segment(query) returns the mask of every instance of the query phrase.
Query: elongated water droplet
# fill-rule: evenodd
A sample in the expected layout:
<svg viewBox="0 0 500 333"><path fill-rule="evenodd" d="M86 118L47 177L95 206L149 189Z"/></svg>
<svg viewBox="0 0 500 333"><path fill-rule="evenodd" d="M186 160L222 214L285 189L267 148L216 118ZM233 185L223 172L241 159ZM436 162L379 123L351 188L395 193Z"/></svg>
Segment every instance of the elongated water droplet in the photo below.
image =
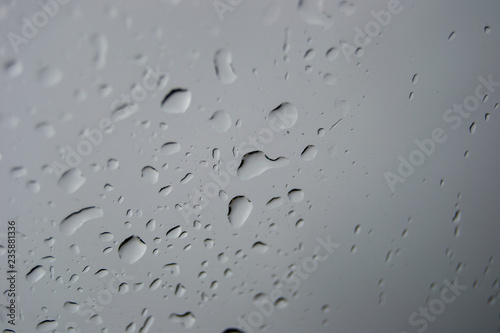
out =
<svg viewBox="0 0 500 333"><path fill-rule="evenodd" d="M102 217L104 213L102 209L95 207L88 207L81 210L71 214L64 219L60 224L60 231L68 236L73 234L88 221Z"/></svg>
<svg viewBox="0 0 500 333"><path fill-rule="evenodd" d="M46 273L46 271L44 267L40 265L36 266L29 271L26 276L26 280L31 283L35 283L39 281Z"/></svg>
<svg viewBox="0 0 500 333"><path fill-rule="evenodd" d="M283 167L288 165L289 161L286 157L279 157L275 159L271 159L261 151L254 151L244 155L241 163L237 170L238 177L242 180L248 180L258 176L265 172L266 170Z"/></svg>
<svg viewBox="0 0 500 333"><path fill-rule="evenodd" d="M230 52L226 50L220 50L215 53L214 61L215 71L218 78L223 84L229 84L234 82L237 77L234 70L232 63L232 56Z"/></svg>
<svg viewBox="0 0 500 333"><path fill-rule="evenodd" d="M62 174L58 182L59 187L64 191L69 194L71 194L75 192L85 183L86 179L83 175L80 169L76 169L72 168Z"/></svg>
<svg viewBox="0 0 500 333"><path fill-rule="evenodd" d="M229 204L228 215L228 219L231 225L235 228L239 228L245 223L249 216L252 210L253 206L252 202L244 196L236 196L231 200Z"/></svg>
<svg viewBox="0 0 500 333"><path fill-rule="evenodd" d="M172 90L166 95L161 104L162 108L166 113L177 114L184 113L189 108L191 101L191 93L188 89L178 88L173 90Z"/></svg>

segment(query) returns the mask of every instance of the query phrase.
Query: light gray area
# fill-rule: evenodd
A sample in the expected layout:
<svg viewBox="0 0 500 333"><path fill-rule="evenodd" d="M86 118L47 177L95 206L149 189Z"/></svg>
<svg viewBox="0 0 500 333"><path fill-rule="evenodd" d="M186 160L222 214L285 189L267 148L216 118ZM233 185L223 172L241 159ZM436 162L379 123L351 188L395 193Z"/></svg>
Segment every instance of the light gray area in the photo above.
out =
<svg viewBox="0 0 500 333"><path fill-rule="evenodd" d="M393 8L394 1L245 0L49 1L55 14L29 34L27 26L44 17L41 5L33 1L0 0L0 119L1 245L6 248L7 220L17 221L17 304L22 313L15 332L53 331L46 319L58 322L54 332L153 332L219 332L238 326L245 332L500 332L500 291L498 202L500 191L499 165L500 83L485 89L483 79L500 82L499 0L403 0ZM435 144L423 163L390 190L386 172L398 175L399 156L407 160L418 148L414 140L428 140L439 127L447 140ZM395 9L383 30L353 54L357 29L379 26L372 11ZM87 145L91 151L75 161L75 170L61 178L61 166L69 167L65 151L85 148L87 131L98 140ZM476 99L476 87L480 98L475 111L447 120L448 108ZM229 175L247 153L258 150L274 161L249 157L244 173ZM269 116L283 102L296 109L297 115ZM451 280L463 287L448 304L440 301L453 295L446 284ZM191 213L203 190L217 192ZM443 311L424 319L419 309L431 306ZM0 250L2 285L8 255ZM40 269L27 278L27 273L39 264L46 272L38 281ZM168 102L163 99L174 89L184 89ZM129 95L133 105L123 105L122 95ZM2 329L10 328L2 308ZM63 222L70 214L95 206ZM289 277L290 268L302 271ZM0 303L8 304L5 292Z"/></svg>

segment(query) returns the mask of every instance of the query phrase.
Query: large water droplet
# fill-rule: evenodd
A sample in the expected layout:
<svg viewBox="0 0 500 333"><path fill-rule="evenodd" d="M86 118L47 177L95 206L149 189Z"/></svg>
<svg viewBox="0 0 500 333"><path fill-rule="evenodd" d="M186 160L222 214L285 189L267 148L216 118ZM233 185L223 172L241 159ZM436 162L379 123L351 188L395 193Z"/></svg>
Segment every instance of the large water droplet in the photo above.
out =
<svg viewBox="0 0 500 333"><path fill-rule="evenodd" d="M304 193L302 190L298 189L293 189L288 192L288 197L292 202L297 203L303 200L304 198Z"/></svg>
<svg viewBox="0 0 500 333"><path fill-rule="evenodd" d="M147 249L147 246L142 239L137 236L133 235L124 240L120 245L118 249L118 253L121 260L128 264L132 264L136 262L141 258L142 258L145 253Z"/></svg>
<svg viewBox="0 0 500 333"><path fill-rule="evenodd" d="M231 225L236 228L240 228L244 224L248 218L252 210L253 206L252 202L244 196L236 196L230 201L228 209L228 219Z"/></svg>
<svg viewBox="0 0 500 333"><path fill-rule="evenodd" d="M238 177L242 180L247 180L255 177L260 175L266 171L266 170L283 167L288 165L289 161L286 157L279 157L275 159L271 159L261 151L254 151L244 155L241 163L237 170Z"/></svg>
<svg viewBox="0 0 500 333"><path fill-rule="evenodd" d="M26 280L31 283L35 283L39 281L46 273L46 271L44 267L40 265L38 265L30 270L30 272L28 272L26 276Z"/></svg>
<svg viewBox="0 0 500 333"><path fill-rule="evenodd" d="M217 132L221 133L225 132L230 128L231 124L231 119L229 115L226 111L220 110L219 110L215 112L214 113L209 120L211 125Z"/></svg>
<svg viewBox="0 0 500 333"><path fill-rule="evenodd" d="M71 235L75 233L77 229L83 226L83 224L90 220L95 219L102 217L104 213L102 209L95 207L87 207L66 217L60 224L60 231L67 235Z"/></svg>
<svg viewBox="0 0 500 333"><path fill-rule="evenodd" d="M80 169L76 169L72 168L63 173L60 178L58 182L59 187L64 191L69 194L71 194L75 192L85 183L86 179L83 175Z"/></svg>
<svg viewBox="0 0 500 333"><path fill-rule="evenodd" d="M146 182L153 184L157 183L159 176L159 175L158 171L154 168L150 166L145 166L141 171L141 178Z"/></svg>
<svg viewBox="0 0 500 333"><path fill-rule="evenodd" d="M175 142L168 142L162 145L161 150L164 154L168 155L172 155L177 153L181 150L181 146L179 143Z"/></svg>
<svg viewBox="0 0 500 333"><path fill-rule="evenodd" d="M220 50L216 52L214 59L215 71L218 78L223 84L229 84L235 81L237 77L234 70L232 63L232 56L230 52L226 50Z"/></svg>
<svg viewBox="0 0 500 333"><path fill-rule="evenodd" d="M166 113L177 114L186 112L190 105L191 101L191 93L188 89L176 88L178 89L171 90L166 96L163 100L161 104L162 108Z"/></svg>
<svg viewBox="0 0 500 333"><path fill-rule="evenodd" d="M75 313L79 310L80 306L75 302L68 301L64 303L63 308L67 311L71 313Z"/></svg>
<svg viewBox="0 0 500 333"><path fill-rule="evenodd" d="M281 104L270 112L268 116L268 119L271 125L283 130L284 129L289 129L293 127L296 122L298 118L298 112L296 107L290 103L286 102Z"/></svg>
<svg viewBox="0 0 500 333"><path fill-rule="evenodd" d="M182 232L182 230L181 226L177 225L179 226L174 227L167 232L166 235L167 239L174 239L179 237Z"/></svg>

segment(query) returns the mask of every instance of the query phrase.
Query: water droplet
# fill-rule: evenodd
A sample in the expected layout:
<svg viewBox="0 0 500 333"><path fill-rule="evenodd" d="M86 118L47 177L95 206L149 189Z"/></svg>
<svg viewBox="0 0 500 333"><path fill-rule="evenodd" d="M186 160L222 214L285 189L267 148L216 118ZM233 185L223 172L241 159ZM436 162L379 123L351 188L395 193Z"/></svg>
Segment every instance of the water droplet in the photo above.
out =
<svg viewBox="0 0 500 333"><path fill-rule="evenodd" d="M228 219L230 223L234 228L241 228L248 218L252 210L253 206L252 202L244 196L235 196L230 202L228 208Z"/></svg>
<svg viewBox="0 0 500 333"><path fill-rule="evenodd" d="M48 123L44 122L40 122L42 123L37 124L35 130L45 136L46 138L50 138L54 136L55 134L55 130L53 126Z"/></svg>
<svg viewBox="0 0 500 333"><path fill-rule="evenodd" d="M229 328L225 330L221 333L244 333L244 332L236 328Z"/></svg>
<svg viewBox="0 0 500 333"><path fill-rule="evenodd" d="M275 126L280 129L288 129L292 128L295 124L298 118L298 113L297 109L293 104L285 102L281 104L270 112L268 116L268 121L270 122L271 126Z"/></svg>
<svg viewBox="0 0 500 333"><path fill-rule="evenodd" d="M208 238L204 240L204 244L206 248L213 248L214 246L214 240L209 238Z"/></svg>
<svg viewBox="0 0 500 333"><path fill-rule="evenodd" d="M287 307L289 303L287 299L283 297L280 297L274 302L274 306L278 308L278 309L282 309Z"/></svg>
<svg viewBox="0 0 500 333"><path fill-rule="evenodd" d="M162 284L162 280L160 278L156 278L158 279L153 280L149 287L150 290L155 290Z"/></svg>
<svg viewBox="0 0 500 333"><path fill-rule="evenodd" d="M295 203L301 202L304 198L304 193L302 190L298 189L293 189L288 192L288 196L289 200Z"/></svg>
<svg viewBox="0 0 500 333"><path fill-rule="evenodd" d="M354 4L350 2L346 1L341 1L338 6L340 11L345 15L347 16L351 16L356 12L356 8Z"/></svg>
<svg viewBox="0 0 500 333"><path fill-rule="evenodd" d="M138 104L134 103L124 103L119 105L112 111L111 115L111 119L115 122L123 121L124 120L128 118L134 114L139 110Z"/></svg>
<svg viewBox="0 0 500 333"><path fill-rule="evenodd" d="M80 210L71 214L61 221L60 226L60 231L67 235L73 235L78 229L84 225L87 221L103 217L104 213L102 209L95 207L88 207Z"/></svg>
<svg viewBox="0 0 500 333"><path fill-rule="evenodd" d="M298 5L298 11L300 16L307 24L317 26L321 26L327 29L333 24L333 20L330 16L326 15L323 6L323 0L299 0Z"/></svg>
<svg viewBox="0 0 500 333"><path fill-rule="evenodd" d="M104 242L109 242L113 240L114 239L114 235L112 233L108 232L104 232L99 235L99 239Z"/></svg>
<svg viewBox="0 0 500 333"><path fill-rule="evenodd" d="M194 325L196 321L196 317L190 312L187 312L183 314L172 313L169 317L169 320L173 323L180 323L183 328L190 328Z"/></svg>
<svg viewBox="0 0 500 333"><path fill-rule="evenodd" d="M41 189L41 186L39 182L35 180L31 180L27 182L26 183L26 188L30 191L34 193L39 193Z"/></svg>
<svg viewBox="0 0 500 333"><path fill-rule="evenodd" d="M335 85L337 83L337 79L336 75L329 73L325 73L323 77L324 82L328 85Z"/></svg>
<svg viewBox="0 0 500 333"><path fill-rule="evenodd" d="M63 308L67 311L71 313L75 313L79 310L80 306L75 302L68 301L64 303Z"/></svg>
<svg viewBox="0 0 500 333"><path fill-rule="evenodd" d="M177 88L172 90L166 95L161 104L163 110L167 113L174 114L178 114L186 112L190 105L192 96L190 91L186 89L181 88Z"/></svg>
<svg viewBox="0 0 500 333"><path fill-rule="evenodd" d="M101 278L106 277L109 273L107 269L102 269L98 270L94 275L98 278Z"/></svg>
<svg viewBox="0 0 500 333"><path fill-rule="evenodd" d="M284 157L279 157L275 159L271 159L261 151L254 151L244 155L241 163L237 170L238 177L242 180L248 180L258 176L270 169L278 168L286 166L289 164L289 160Z"/></svg>
<svg viewBox="0 0 500 333"><path fill-rule="evenodd" d="M167 196L172 190L172 186L168 185L164 187L159 190L159 194L163 196Z"/></svg>
<svg viewBox="0 0 500 333"><path fill-rule="evenodd" d="M185 294L186 290L186 289L183 285L179 283L180 284L177 284L175 291L175 296L180 297L181 297Z"/></svg>
<svg viewBox="0 0 500 333"><path fill-rule="evenodd" d="M110 158L107 162L108 169L110 170L114 170L118 169L119 165L119 161L113 158Z"/></svg>
<svg viewBox="0 0 500 333"><path fill-rule="evenodd" d="M305 52L304 56L304 60L306 61L310 61L311 60L315 57L316 51L315 53L314 49L309 49Z"/></svg>
<svg viewBox="0 0 500 333"><path fill-rule="evenodd" d="M137 236L133 235L124 240L120 245L118 249L118 253L121 260L128 264L132 264L136 262L143 257L147 249L147 246L142 239Z"/></svg>
<svg viewBox="0 0 500 333"><path fill-rule="evenodd" d="M46 271L44 267L40 265L36 266L29 271L26 276L26 280L31 283L35 283L39 281L46 273Z"/></svg>
<svg viewBox="0 0 500 333"><path fill-rule="evenodd" d="M182 230L181 226L178 225L170 229L166 234L167 239L172 239L179 238L182 232Z"/></svg>
<svg viewBox="0 0 500 333"><path fill-rule="evenodd" d="M348 114L350 109L350 105L348 101L344 100L336 100L334 103L334 110L344 117Z"/></svg>
<svg viewBox="0 0 500 333"><path fill-rule="evenodd" d="M269 247L268 245L262 242L258 241L252 245L252 249L261 254L265 254L268 251Z"/></svg>
<svg viewBox="0 0 500 333"><path fill-rule="evenodd" d="M469 130L470 134L474 134L474 133L476 129L476 123L474 122L470 125Z"/></svg>
<svg viewBox="0 0 500 333"><path fill-rule="evenodd" d="M283 203L284 202L283 198L279 197L274 197L268 201L266 205L268 208L273 209L280 207Z"/></svg>
<svg viewBox="0 0 500 333"><path fill-rule="evenodd" d="M97 69L101 69L105 67L106 63L106 59L108 48L108 44L107 40L105 36L100 34L93 35L91 41L95 49L96 53L96 54L93 60L94 65Z"/></svg>
<svg viewBox="0 0 500 333"><path fill-rule="evenodd" d="M55 320L45 320L37 324L36 329L39 332L49 332L55 330L58 326L58 322Z"/></svg>
<svg viewBox="0 0 500 333"><path fill-rule="evenodd" d="M218 78L223 84L230 84L234 82L237 77L234 70L232 63L232 55L229 51L225 50L218 50L215 55L214 60L215 71Z"/></svg>
<svg viewBox="0 0 500 333"><path fill-rule="evenodd" d="M179 276L180 274L180 266L176 263L169 263L164 266L163 269L167 270L171 275L175 276Z"/></svg>
<svg viewBox="0 0 500 333"><path fill-rule="evenodd" d="M325 54L325 56L328 62L332 62L333 61L338 57L339 53L340 53L338 48L334 47L331 47Z"/></svg>
<svg viewBox="0 0 500 333"><path fill-rule="evenodd" d="M159 176L159 175L158 171L154 168L150 166L145 166L141 171L141 177L144 181L148 183L153 184L157 183Z"/></svg>
<svg viewBox="0 0 500 333"><path fill-rule="evenodd" d="M66 193L71 194L75 192L86 182L86 178L83 175L80 169L76 169L72 168L63 173L60 178L58 182L58 186Z"/></svg>
<svg viewBox="0 0 500 333"><path fill-rule="evenodd" d="M52 87L58 84L62 80L63 76L62 72L58 69L50 67L43 67L38 73L38 79L40 83L46 87Z"/></svg>
<svg viewBox="0 0 500 333"><path fill-rule="evenodd" d="M164 154L168 156L171 155L178 153L181 149L181 145L179 143L175 142L168 142L164 144L163 144L161 148L161 150Z"/></svg>
<svg viewBox="0 0 500 333"><path fill-rule="evenodd" d="M189 182L194 176L192 173L188 173L181 179L180 183L183 184L185 184Z"/></svg>
<svg viewBox="0 0 500 333"><path fill-rule="evenodd" d="M17 77L21 75L23 71L23 66L21 62L17 60L10 60L5 64L4 68L5 72L9 78L13 78Z"/></svg>
<svg viewBox="0 0 500 333"><path fill-rule="evenodd" d="M318 150L314 145L308 145L303 151L301 154L301 158L305 161L310 161L314 159L316 157Z"/></svg>
<svg viewBox="0 0 500 333"><path fill-rule="evenodd" d="M13 167L10 171L10 175L15 178L20 178L24 177L27 173L27 169L21 166L15 166L17 167Z"/></svg>
<svg viewBox="0 0 500 333"><path fill-rule="evenodd" d="M211 127L213 127L217 132L221 133L225 132L230 128L231 124L231 119L229 115L226 111L220 110L219 110L215 112L214 113L209 120L210 122Z"/></svg>

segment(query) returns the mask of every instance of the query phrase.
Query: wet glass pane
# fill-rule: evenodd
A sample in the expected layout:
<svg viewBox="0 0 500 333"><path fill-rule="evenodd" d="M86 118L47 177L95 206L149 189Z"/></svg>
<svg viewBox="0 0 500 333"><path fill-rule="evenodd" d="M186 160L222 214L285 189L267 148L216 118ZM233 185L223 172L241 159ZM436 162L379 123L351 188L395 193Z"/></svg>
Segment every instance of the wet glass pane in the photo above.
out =
<svg viewBox="0 0 500 333"><path fill-rule="evenodd" d="M1 329L5 332L151 332L342 332L500 332L499 204L500 72L499 0L378 0L374 1L284 0L131 0L89 1L63 0L0 0L0 212Z"/></svg>

